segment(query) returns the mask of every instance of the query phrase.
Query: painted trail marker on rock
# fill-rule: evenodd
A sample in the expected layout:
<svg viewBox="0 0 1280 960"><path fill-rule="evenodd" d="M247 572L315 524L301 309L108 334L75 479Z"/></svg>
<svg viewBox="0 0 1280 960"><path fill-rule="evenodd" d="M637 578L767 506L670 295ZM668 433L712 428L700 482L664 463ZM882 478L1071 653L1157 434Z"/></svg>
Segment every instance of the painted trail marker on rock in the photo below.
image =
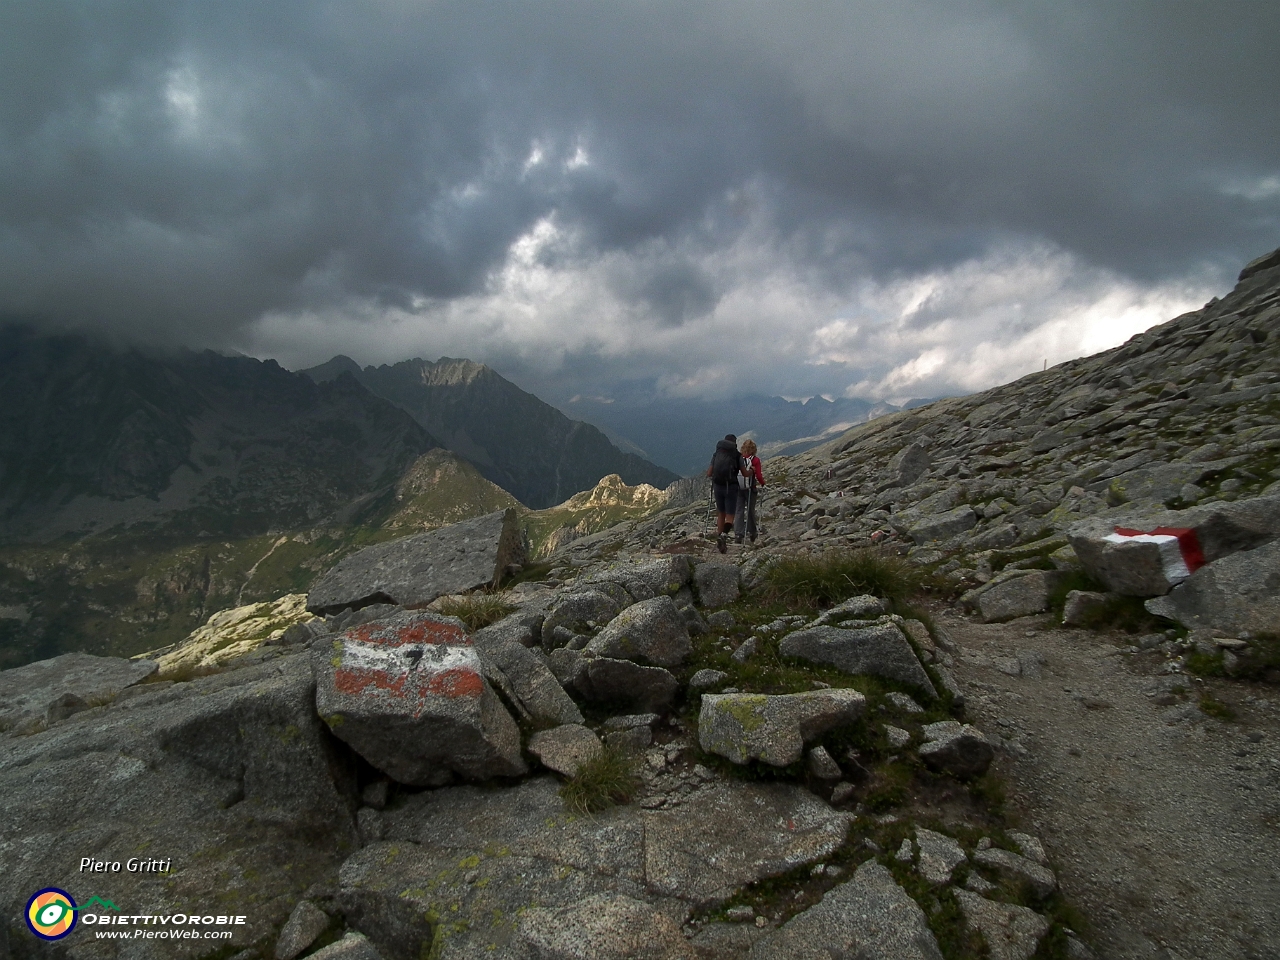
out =
<svg viewBox="0 0 1280 960"><path fill-rule="evenodd" d="M1188 528L1157 527L1149 532L1117 526L1112 534L1104 538L1111 543L1133 542L1155 544L1162 562L1164 574L1171 587L1187 578L1204 564L1205 560L1196 531Z"/></svg>
<svg viewBox="0 0 1280 960"><path fill-rule="evenodd" d="M314 647L317 710L333 732L373 765L402 783L420 786L440 785L456 774L475 779L523 774L527 769L520 752L520 734L515 722L484 679L480 656L458 620L415 611L360 625L329 643Z"/></svg>

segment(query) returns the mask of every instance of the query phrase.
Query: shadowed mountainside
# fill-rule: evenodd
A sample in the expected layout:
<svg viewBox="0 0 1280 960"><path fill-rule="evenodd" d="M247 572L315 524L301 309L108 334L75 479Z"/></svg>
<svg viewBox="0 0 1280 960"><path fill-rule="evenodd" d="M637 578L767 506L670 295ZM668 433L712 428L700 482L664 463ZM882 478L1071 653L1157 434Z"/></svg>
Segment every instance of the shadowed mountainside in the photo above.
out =
<svg viewBox="0 0 1280 960"><path fill-rule="evenodd" d="M434 363L418 359L363 369L347 357L341 356L302 372L318 382L335 382L348 373L373 393L399 406L448 448L475 464L483 475L534 509L553 506L580 492L591 490L604 475L617 474L628 484L647 483L661 488L679 478L676 474L635 455L619 451L597 427L568 418L557 409L515 386L487 366L469 360L444 358Z"/></svg>

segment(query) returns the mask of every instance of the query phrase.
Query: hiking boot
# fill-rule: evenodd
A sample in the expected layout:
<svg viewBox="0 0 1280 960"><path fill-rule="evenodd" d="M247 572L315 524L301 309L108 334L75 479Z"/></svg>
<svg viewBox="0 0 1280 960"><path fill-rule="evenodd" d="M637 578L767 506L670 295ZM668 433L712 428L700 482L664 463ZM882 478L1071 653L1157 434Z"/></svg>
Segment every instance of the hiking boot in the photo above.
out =
<svg viewBox="0 0 1280 960"><path fill-rule="evenodd" d="M717 548L720 553L724 554L727 550L726 536L724 534L720 534L717 539Z"/></svg>

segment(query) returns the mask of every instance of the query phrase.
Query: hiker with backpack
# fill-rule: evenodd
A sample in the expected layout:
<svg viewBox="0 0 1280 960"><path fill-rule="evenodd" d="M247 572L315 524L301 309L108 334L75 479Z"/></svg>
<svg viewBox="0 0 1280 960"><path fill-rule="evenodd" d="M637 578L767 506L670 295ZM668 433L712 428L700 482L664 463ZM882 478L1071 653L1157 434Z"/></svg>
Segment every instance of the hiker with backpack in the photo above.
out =
<svg viewBox="0 0 1280 960"><path fill-rule="evenodd" d="M757 489L765 486L760 459L756 456L757 446L753 440L748 439L741 446L741 470L739 476L739 490L737 506L733 526L736 542L740 544L744 543L744 533L753 544L757 538Z"/></svg>
<svg viewBox="0 0 1280 960"><path fill-rule="evenodd" d="M727 531L732 528L737 507L739 488L738 478L742 475L741 456L737 448L735 435L730 434L718 442L707 474L712 480L712 491L717 513L717 549L724 554L727 548Z"/></svg>

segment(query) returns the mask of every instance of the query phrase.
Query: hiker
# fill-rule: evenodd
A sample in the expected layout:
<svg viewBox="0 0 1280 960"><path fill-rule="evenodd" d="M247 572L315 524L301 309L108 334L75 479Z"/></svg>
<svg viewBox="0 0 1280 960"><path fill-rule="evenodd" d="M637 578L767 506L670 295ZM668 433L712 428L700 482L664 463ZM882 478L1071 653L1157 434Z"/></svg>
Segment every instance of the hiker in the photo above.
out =
<svg viewBox="0 0 1280 960"><path fill-rule="evenodd" d="M717 515L717 549L724 554L727 548L726 533L733 525L739 490L738 477L742 475L741 456L737 448L735 435L730 434L718 442L706 475L712 479L712 489Z"/></svg>
<svg viewBox="0 0 1280 960"><path fill-rule="evenodd" d="M753 544L757 538L757 489L765 486L756 444L753 440L747 439L741 446L742 469L740 474L738 502L733 525L736 542L741 545L744 541L744 533Z"/></svg>

